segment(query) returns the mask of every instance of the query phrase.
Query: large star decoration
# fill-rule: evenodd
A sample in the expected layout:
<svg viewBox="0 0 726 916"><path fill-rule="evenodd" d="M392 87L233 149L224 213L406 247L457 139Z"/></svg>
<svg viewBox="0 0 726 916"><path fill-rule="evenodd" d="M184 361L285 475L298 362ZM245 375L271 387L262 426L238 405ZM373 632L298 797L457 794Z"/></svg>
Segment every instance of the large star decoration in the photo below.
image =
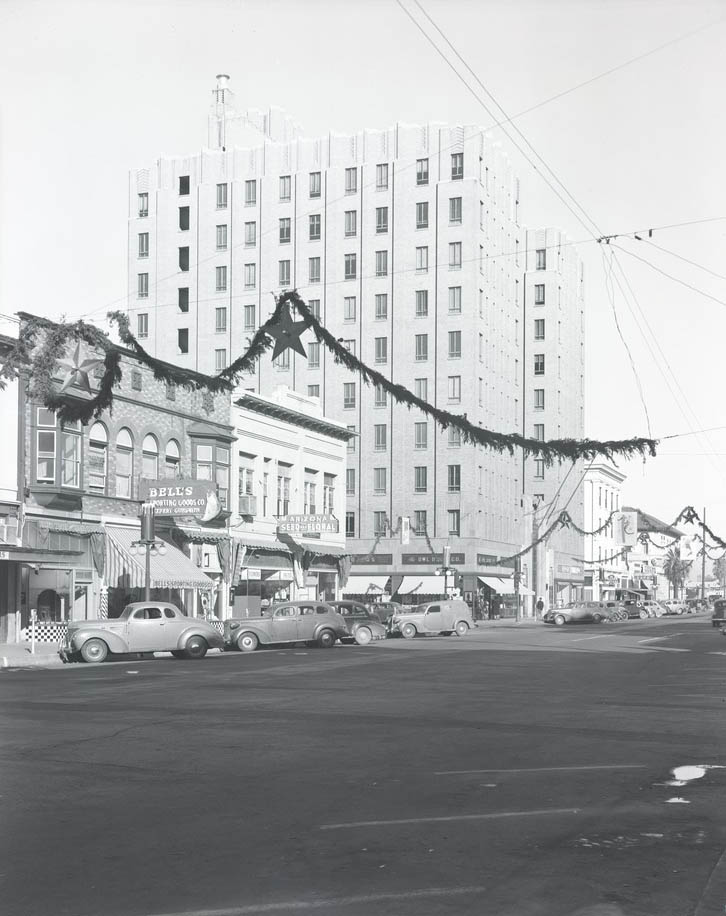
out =
<svg viewBox="0 0 726 916"><path fill-rule="evenodd" d="M266 333L276 340L272 358L275 359L290 347L306 358L306 352L300 339L301 335L309 325L304 321L293 321L288 306L284 305L277 324L267 329Z"/></svg>
<svg viewBox="0 0 726 916"><path fill-rule="evenodd" d="M73 386L77 385L91 394L91 387L89 377L89 373L99 366L103 364L103 360L96 358L81 359L81 345L79 341L71 358L59 360L58 365L66 370L60 393L65 392Z"/></svg>

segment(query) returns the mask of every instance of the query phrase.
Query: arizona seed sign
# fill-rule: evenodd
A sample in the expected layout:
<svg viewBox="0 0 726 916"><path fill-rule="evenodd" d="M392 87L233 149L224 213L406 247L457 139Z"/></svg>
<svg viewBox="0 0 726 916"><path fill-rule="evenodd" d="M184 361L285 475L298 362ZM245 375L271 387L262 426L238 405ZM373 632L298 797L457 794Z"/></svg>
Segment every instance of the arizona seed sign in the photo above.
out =
<svg viewBox="0 0 726 916"><path fill-rule="evenodd" d="M157 516L194 517L203 522L209 521L219 515L221 507L216 491L216 485L210 481L186 479L166 479L157 481L149 480L140 480L140 495L142 500L153 505Z"/></svg>

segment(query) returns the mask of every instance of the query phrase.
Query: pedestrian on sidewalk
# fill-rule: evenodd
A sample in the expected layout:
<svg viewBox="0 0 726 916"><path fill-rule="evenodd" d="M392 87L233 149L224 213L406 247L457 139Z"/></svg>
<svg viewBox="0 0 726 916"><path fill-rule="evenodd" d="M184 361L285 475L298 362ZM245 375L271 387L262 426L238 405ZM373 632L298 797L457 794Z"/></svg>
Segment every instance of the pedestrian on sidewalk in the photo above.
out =
<svg viewBox="0 0 726 916"><path fill-rule="evenodd" d="M540 595L537 600L536 607L537 617L541 619L544 609L544 603Z"/></svg>

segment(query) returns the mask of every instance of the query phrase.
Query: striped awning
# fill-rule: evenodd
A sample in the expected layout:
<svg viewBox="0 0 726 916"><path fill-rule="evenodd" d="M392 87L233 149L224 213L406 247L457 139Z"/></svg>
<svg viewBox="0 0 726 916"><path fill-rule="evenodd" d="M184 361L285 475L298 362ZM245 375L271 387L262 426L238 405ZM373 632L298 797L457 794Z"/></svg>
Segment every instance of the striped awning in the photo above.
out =
<svg viewBox="0 0 726 916"><path fill-rule="evenodd" d="M384 591L390 579L390 575L374 575L350 574L346 588L349 593L354 594L380 593Z"/></svg>
<svg viewBox="0 0 726 916"><path fill-rule="evenodd" d="M132 588L143 588L145 584L145 555L134 555L130 553L131 544L140 538L140 530L135 528L107 527L106 579L109 587ZM212 580L189 559L185 554L172 544L165 542L166 555L151 556L151 588L190 589L210 590L213 586Z"/></svg>
<svg viewBox="0 0 726 916"><path fill-rule="evenodd" d="M397 591L398 594L439 594L443 595L445 586L445 581L443 576L428 575L421 575L417 576L405 576Z"/></svg>

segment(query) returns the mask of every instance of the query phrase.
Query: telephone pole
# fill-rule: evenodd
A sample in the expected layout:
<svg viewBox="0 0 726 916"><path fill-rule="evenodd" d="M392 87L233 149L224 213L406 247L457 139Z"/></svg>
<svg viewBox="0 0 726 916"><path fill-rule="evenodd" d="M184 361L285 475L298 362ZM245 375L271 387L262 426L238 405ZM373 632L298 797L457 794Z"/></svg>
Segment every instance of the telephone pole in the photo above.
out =
<svg viewBox="0 0 726 916"><path fill-rule="evenodd" d="M706 599L705 590L705 580L706 558L706 509L704 506L702 520L702 557L701 580L701 598L704 603Z"/></svg>

